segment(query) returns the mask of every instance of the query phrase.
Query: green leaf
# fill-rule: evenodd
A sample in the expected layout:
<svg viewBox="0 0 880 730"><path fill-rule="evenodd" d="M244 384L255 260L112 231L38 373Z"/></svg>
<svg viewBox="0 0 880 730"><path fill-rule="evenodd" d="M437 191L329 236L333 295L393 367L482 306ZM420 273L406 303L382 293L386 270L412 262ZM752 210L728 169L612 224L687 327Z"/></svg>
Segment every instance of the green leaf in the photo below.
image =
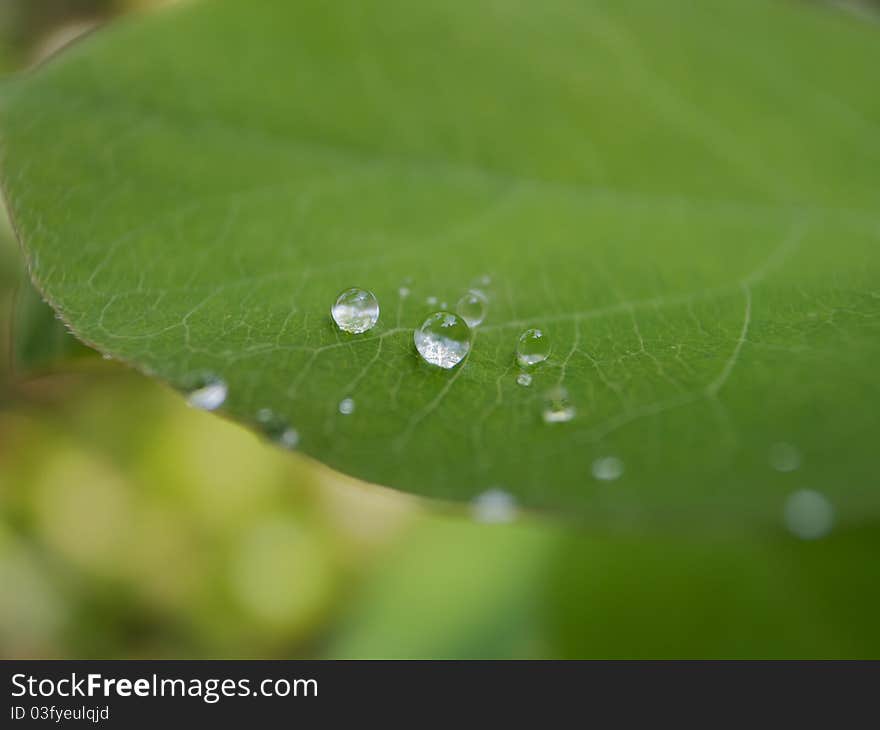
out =
<svg viewBox="0 0 880 730"><path fill-rule="evenodd" d="M522 503L623 526L647 520L680 525L778 524L787 494L807 487L827 494L841 522L878 515L875 445L880 424L878 234L880 96L876 92L878 28L813 5L762 0L687 2L476 2L242 3L222 0L188 5L116 26L72 48L15 88L2 118L4 188L36 282L83 340L182 388L198 373L212 373L229 383L225 412L249 424L267 407L299 431L301 451L357 477L434 497L464 500L492 486L506 489ZM491 308L466 361L455 371L439 371L419 362L411 332L432 310L428 297L450 304L485 275ZM374 291L383 310L377 328L357 337L335 331L327 313L338 292L353 285ZM535 370L531 387L516 384L515 340L528 327L542 327L553 344L553 356ZM577 414L565 424L542 422L543 395L562 383ZM610 485L590 476L592 462L607 455L623 460L624 474ZM770 453L778 442L794 446L801 468L784 474L771 468ZM343 417L337 406L347 396L355 400L355 412Z"/></svg>
<svg viewBox="0 0 880 730"><path fill-rule="evenodd" d="M14 310L12 322L11 353L13 368L19 374L69 364L76 359L95 354L71 335L56 317L54 312L39 295L26 276L21 276L19 285L15 293Z"/></svg>

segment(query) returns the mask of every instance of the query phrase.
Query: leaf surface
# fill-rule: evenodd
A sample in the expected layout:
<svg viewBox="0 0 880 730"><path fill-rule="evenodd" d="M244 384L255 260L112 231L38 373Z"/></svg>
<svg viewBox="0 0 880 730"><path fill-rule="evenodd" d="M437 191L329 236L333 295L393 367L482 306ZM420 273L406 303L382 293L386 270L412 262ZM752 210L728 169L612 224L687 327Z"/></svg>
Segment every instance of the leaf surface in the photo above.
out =
<svg viewBox="0 0 880 730"><path fill-rule="evenodd" d="M880 104L875 75L880 56L877 27L806 4L781 2L473 2L244 3L219 0L187 5L115 26L75 46L9 91L2 119L4 189L36 283L81 339L181 388L197 373L214 373L230 386L224 411L250 425L265 408L299 432L301 451L356 477L437 498L464 500L493 486L509 491L524 505L561 510L604 523L777 524L787 494L813 488L830 498L839 519L856 520L879 511L875 452L880 414L880 284L878 280ZM452 372L430 368L415 353L411 330L445 302L449 308L473 285L485 289L491 305L466 361ZM353 285L374 291L381 305L380 323L362 336L340 334L328 316L337 293ZM554 350L527 387L518 384L514 352L518 334L533 326L547 333ZM576 414L569 422L548 424L542 418L545 393L561 384ZM620 458L624 474L611 483L592 476L596 459ZM771 463L780 450L795 457L781 473ZM355 412L341 416L338 403L352 397Z"/></svg>

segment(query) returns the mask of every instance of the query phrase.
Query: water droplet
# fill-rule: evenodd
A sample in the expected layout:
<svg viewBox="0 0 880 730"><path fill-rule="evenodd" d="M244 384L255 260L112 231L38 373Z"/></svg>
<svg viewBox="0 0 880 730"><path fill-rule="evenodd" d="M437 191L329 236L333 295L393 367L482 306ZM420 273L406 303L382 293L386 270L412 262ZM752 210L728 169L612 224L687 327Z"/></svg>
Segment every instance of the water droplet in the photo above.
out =
<svg viewBox="0 0 880 730"><path fill-rule="evenodd" d="M348 333L359 334L367 331L374 327L379 317L379 305L375 295L368 291L356 288L352 288L344 291L339 295L331 310L332 318L340 329Z"/></svg>
<svg viewBox="0 0 880 730"><path fill-rule="evenodd" d="M459 315L465 320L469 327L475 327L482 323L487 313L488 307L488 299L483 292L474 289L469 291L462 296L457 304L456 310Z"/></svg>
<svg viewBox="0 0 880 730"><path fill-rule="evenodd" d="M527 373L521 373L516 377L516 382L520 385L524 387L530 386L532 382L532 376Z"/></svg>
<svg viewBox="0 0 880 730"><path fill-rule="evenodd" d="M785 524L789 531L801 539L809 540L821 538L829 532L833 524L834 518L833 508L829 501L819 492L807 489L797 491L791 494L786 501L783 515Z"/></svg>
<svg viewBox="0 0 880 730"><path fill-rule="evenodd" d="M103 360L107 360L108 361L113 359L111 354L107 353L103 353L101 356Z"/></svg>
<svg viewBox="0 0 880 730"><path fill-rule="evenodd" d="M533 366L544 361L549 357L551 350L549 341L545 334L539 329L529 329L522 333L518 339L516 351L516 357L519 364L524 367Z"/></svg>
<svg viewBox="0 0 880 730"><path fill-rule="evenodd" d="M787 443L776 443L771 446L769 457L771 466L778 471L783 472L792 472L799 468L801 461L801 455L797 448L791 444Z"/></svg>
<svg viewBox="0 0 880 730"><path fill-rule="evenodd" d="M497 488L492 488L478 495L473 501L471 507L471 512L474 520L484 523L506 523L514 520L517 513L517 506L515 498L504 490Z"/></svg>
<svg viewBox="0 0 880 730"><path fill-rule="evenodd" d="M596 459L593 463L591 471L594 478L603 481L612 481L617 479L623 474L624 468L624 464L619 458L612 456L607 456Z"/></svg>
<svg viewBox="0 0 880 730"><path fill-rule="evenodd" d="M345 415L349 415L353 413L355 409L355 401L351 398L346 398L339 402L338 410L341 414Z"/></svg>
<svg viewBox="0 0 880 730"><path fill-rule="evenodd" d="M193 385L186 400L190 406L203 410L212 411L220 407L225 402L228 392L228 387L222 379L212 375L200 375L190 378Z"/></svg>
<svg viewBox="0 0 880 730"><path fill-rule="evenodd" d="M297 430L289 426L286 420L274 413L271 409L264 408L257 411L257 420L266 436L273 441L284 448L289 449L296 448L299 442L299 434Z"/></svg>
<svg viewBox="0 0 880 730"><path fill-rule="evenodd" d="M438 298L435 296L430 296L426 298L426 304L429 306L437 306L438 302Z"/></svg>
<svg viewBox="0 0 880 730"><path fill-rule="evenodd" d="M576 409L571 404L568 398L567 390L561 386L556 386L547 393L545 406L542 414L543 420L547 423L560 423L567 422L573 419L576 414Z"/></svg>
<svg viewBox="0 0 880 730"><path fill-rule="evenodd" d="M414 331L414 343L421 357L427 362L445 369L450 369L459 364L469 351L471 343L471 332L466 322L458 316L449 312L440 311L430 315L419 328Z"/></svg>
<svg viewBox="0 0 880 730"><path fill-rule="evenodd" d="M398 291L400 298L407 298L410 294L411 292L409 288L405 286L401 286Z"/></svg>

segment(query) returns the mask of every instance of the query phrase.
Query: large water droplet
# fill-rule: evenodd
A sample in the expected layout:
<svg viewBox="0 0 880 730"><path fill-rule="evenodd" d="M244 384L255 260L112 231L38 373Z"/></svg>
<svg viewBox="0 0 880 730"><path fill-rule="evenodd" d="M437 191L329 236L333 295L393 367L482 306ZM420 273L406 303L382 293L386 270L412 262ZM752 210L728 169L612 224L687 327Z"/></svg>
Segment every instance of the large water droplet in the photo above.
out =
<svg viewBox="0 0 880 730"><path fill-rule="evenodd" d="M525 373L521 373L516 377L516 382L520 385L524 387L529 387L532 382L532 375Z"/></svg>
<svg viewBox="0 0 880 730"><path fill-rule="evenodd" d="M465 321L469 327L475 327L482 323L488 311L488 299L483 292L474 289L469 291L462 296L457 304L456 311Z"/></svg>
<svg viewBox="0 0 880 730"><path fill-rule="evenodd" d="M192 407L209 411L217 409L225 402L228 392L228 388L225 382L216 376L201 374L190 378L192 385L187 400L188 404Z"/></svg>
<svg viewBox="0 0 880 730"><path fill-rule="evenodd" d="M257 420L266 436L271 440L284 448L289 449L296 448L299 442L299 434L297 430L289 426L286 420L279 416L270 409L264 408L258 411L257 416Z"/></svg>
<svg viewBox="0 0 880 730"><path fill-rule="evenodd" d="M556 386L549 391L546 395L545 405L542 414L543 420L547 423L560 423L567 422L573 419L576 414L576 408L570 403L567 390L561 386Z"/></svg>
<svg viewBox="0 0 880 730"><path fill-rule="evenodd" d="M801 461L801 457L800 453L796 447L788 443L776 443L771 446L769 457L771 466L778 471L783 472L789 472L794 471L799 468Z"/></svg>
<svg viewBox="0 0 880 730"><path fill-rule="evenodd" d="M414 331L414 343L421 357L427 362L445 369L450 369L459 364L469 351L471 343L471 332L466 322L458 316L449 312L440 311L430 315L419 328Z"/></svg>
<svg viewBox="0 0 880 730"><path fill-rule="evenodd" d="M834 511L829 501L819 492L812 490L800 490L791 494L786 501L783 516L786 527L797 537L808 540L821 538L829 532L833 524L834 518Z"/></svg>
<svg viewBox="0 0 880 730"><path fill-rule="evenodd" d="M353 413L355 409L355 401L351 398L345 398L339 403L338 408L339 412L344 415L349 415Z"/></svg>
<svg viewBox="0 0 880 730"><path fill-rule="evenodd" d="M471 507L472 516L476 521L484 523L504 523L513 521L517 513L517 505L514 497L502 489L492 488L477 496L473 501Z"/></svg>
<svg viewBox="0 0 880 730"><path fill-rule="evenodd" d="M519 364L524 367L530 367L544 361L549 357L551 350L550 343L546 335L539 329L529 329L522 333L518 339L516 351L516 357Z"/></svg>
<svg viewBox="0 0 880 730"><path fill-rule="evenodd" d="M593 463L591 470L594 478L603 481L612 481L617 479L623 474L624 468L624 464L619 458L612 456L607 456L596 459Z"/></svg>
<svg viewBox="0 0 880 730"><path fill-rule="evenodd" d="M340 329L348 333L359 334L367 331L374 327L379 317L379 305L375 295L368 291L357 288L352 288L341 292L331 310L332 318Z"/></svg>

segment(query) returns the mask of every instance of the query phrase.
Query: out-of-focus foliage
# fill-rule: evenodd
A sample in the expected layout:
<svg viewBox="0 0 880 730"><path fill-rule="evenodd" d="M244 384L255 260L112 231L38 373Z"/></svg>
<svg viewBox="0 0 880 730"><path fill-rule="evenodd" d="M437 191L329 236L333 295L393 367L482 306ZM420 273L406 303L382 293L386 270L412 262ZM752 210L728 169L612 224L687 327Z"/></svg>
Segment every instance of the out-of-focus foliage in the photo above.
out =
<svg viewBox="0 0 880 730"><path fill-rule="evenodd" d="M0 657L535 657L880 656L880 586L875 565L880 534L874 521L839 530L814 543L797 540L779 529L760 534L725 533L687 537L617 529L600 533L569 529L526 513L516 524L478 525L466 514L349 480L300 457L281 452L234 424L188 409L178 396L114 363L94 358L45 371L8 371L13 295L20 283L21 263L9 229L0 226ZM23 42L17 57L33 57Z"/></svg>

